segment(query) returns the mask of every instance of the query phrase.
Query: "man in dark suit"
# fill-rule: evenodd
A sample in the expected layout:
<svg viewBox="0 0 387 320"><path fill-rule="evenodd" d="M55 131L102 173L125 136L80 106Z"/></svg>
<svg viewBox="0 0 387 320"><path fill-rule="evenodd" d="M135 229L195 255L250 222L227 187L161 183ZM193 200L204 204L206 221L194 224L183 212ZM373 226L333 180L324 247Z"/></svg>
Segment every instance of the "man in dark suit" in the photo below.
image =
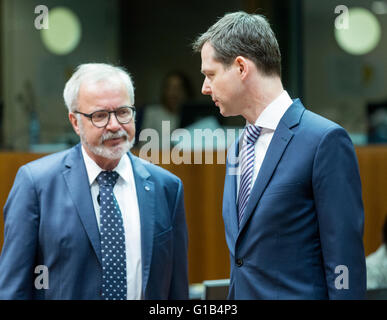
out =
<svg viewBox="0 0 387 320"><path fill-rule="evenodd" d="M20 168L4 208L5 226L5 238L0 260L0 299L188 299L187 260L187 232L183 199L183 187L180 179L163 169L140 159L128 152L133 144L135 133L134 89L129 74L121 68L103 64L85 64L80 66L67 83L64 92L64 98L69 111L69 118L74 129L81 138L81 143L71 149L39 159Z"/></svg>
<svg viewBox="0 0 387 320"><path fill-rule="evenodd" d="M362 240L364 218L358 164L352 143L346 131L338 125L305 109L299 99L292 100L283 88L281 80L281 56L276 38L264 16L238 12L225 15L195 41L194 50L201 52L202 72L205 77L202 89L203 94L210 95L223 116L242 115L246 120L246 127L240 139L229 149L223 199L223 215L227 243L230 252L231 268L229 298L234 299L362 299L365 293L366 281L364 250Z"/></svg>

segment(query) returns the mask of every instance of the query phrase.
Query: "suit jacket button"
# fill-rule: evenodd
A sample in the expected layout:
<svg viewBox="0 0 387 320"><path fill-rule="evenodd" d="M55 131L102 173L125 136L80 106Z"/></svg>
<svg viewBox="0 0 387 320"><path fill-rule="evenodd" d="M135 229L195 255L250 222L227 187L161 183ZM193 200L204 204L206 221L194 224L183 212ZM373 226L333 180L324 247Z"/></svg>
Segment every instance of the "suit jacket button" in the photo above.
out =
<svg viewBox="0 0 387 320"><path fill-rule="evenodd" d="M239 258L236 260L236 264L239 268L240 267L243 265L243 259Z"/></svg>

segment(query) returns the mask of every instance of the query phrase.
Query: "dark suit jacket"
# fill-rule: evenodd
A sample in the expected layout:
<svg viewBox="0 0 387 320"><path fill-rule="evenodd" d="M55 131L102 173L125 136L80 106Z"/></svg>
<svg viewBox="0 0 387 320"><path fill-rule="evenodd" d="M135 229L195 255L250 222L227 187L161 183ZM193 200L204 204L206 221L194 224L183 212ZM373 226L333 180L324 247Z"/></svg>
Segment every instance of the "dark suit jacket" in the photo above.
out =
<svg viewBox="0 0 387 320"><path fill-rule="evenodd" d="M100 237L80 145L68 150L45 157L21 167L18 172L4 209L5 226L4 243L0 259L0 299L100 299L101 283L101 258ZM187 263L187 233L183 197L183 187L180 179L163 169L142 160L128 153L133 169L140 213L142 260L142 290L145 299L188 299ZM48 267L49 275L49 289L36 289L34 283L37 276L34 272L37 265L44 265Z"/></svg>
<svg viewBox="0 0 387 320"><path fill-rule="evenodd" d="M305 109L297 98L283 116L275 132L254 185L239 229L237 217L235 161L238 155L239 141L235 143L229 151L223 201L223 214L227 244L229 248L231 261L231 269L229 299L361 299L365 296L366 283L365 260L362 240L364 219L361 189L357 160L351 140L342 127Z"/></svg>

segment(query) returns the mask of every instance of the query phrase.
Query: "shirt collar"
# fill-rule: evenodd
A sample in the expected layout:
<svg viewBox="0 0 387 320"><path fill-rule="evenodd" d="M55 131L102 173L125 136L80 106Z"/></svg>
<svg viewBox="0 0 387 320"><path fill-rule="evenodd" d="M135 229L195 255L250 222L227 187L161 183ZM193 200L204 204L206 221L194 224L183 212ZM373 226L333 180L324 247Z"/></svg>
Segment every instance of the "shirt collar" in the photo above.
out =
<svg viewBox="0 0 387 320"><path fill-rule="evenodd" d="M86 168L87 173L89 182L89 185L92 185L101 171L105 171L97 165L90 157L87 153L82 145L81 149ZM118 164L112 171L116 171L119 175L125 182L129 182L130 172L132 168L130 159L129 158L127 154L123 155L125 156L122 156Z"/></svg>
<svg viewBox="0 0 387 320"><path fill-rule="evenodd" d="M293 102L286 90L285 90L265 108L256 121L254 125L264 128L274 130L277 128L278 124L285 113L290 106ZM246 125L250 124L247 121Z"/></svg>

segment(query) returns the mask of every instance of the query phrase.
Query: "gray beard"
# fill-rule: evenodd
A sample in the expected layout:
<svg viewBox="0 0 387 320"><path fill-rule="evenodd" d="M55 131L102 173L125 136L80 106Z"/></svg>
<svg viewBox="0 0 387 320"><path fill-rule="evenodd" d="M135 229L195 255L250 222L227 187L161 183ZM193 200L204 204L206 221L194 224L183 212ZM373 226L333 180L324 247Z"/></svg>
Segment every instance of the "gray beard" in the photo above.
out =
<svg viewBox="0 0 387 320"><path fill-rule="evenodd" d="M127 132L123 130L121 130L115 133L109 132L106 133L101 136L99 143L97 146L90 144L87 140L82 123L79 120L80 139L82 144L84 145L94 154L101 157L113 160L121 159L121 157L129 151L133 147L135 140L134 136L130 142L128 139L129 138ZM119 138L121 137L126 137L126 140L118 146L110 147L104 146L103 143L106 140L115 138Z"/></svg>

